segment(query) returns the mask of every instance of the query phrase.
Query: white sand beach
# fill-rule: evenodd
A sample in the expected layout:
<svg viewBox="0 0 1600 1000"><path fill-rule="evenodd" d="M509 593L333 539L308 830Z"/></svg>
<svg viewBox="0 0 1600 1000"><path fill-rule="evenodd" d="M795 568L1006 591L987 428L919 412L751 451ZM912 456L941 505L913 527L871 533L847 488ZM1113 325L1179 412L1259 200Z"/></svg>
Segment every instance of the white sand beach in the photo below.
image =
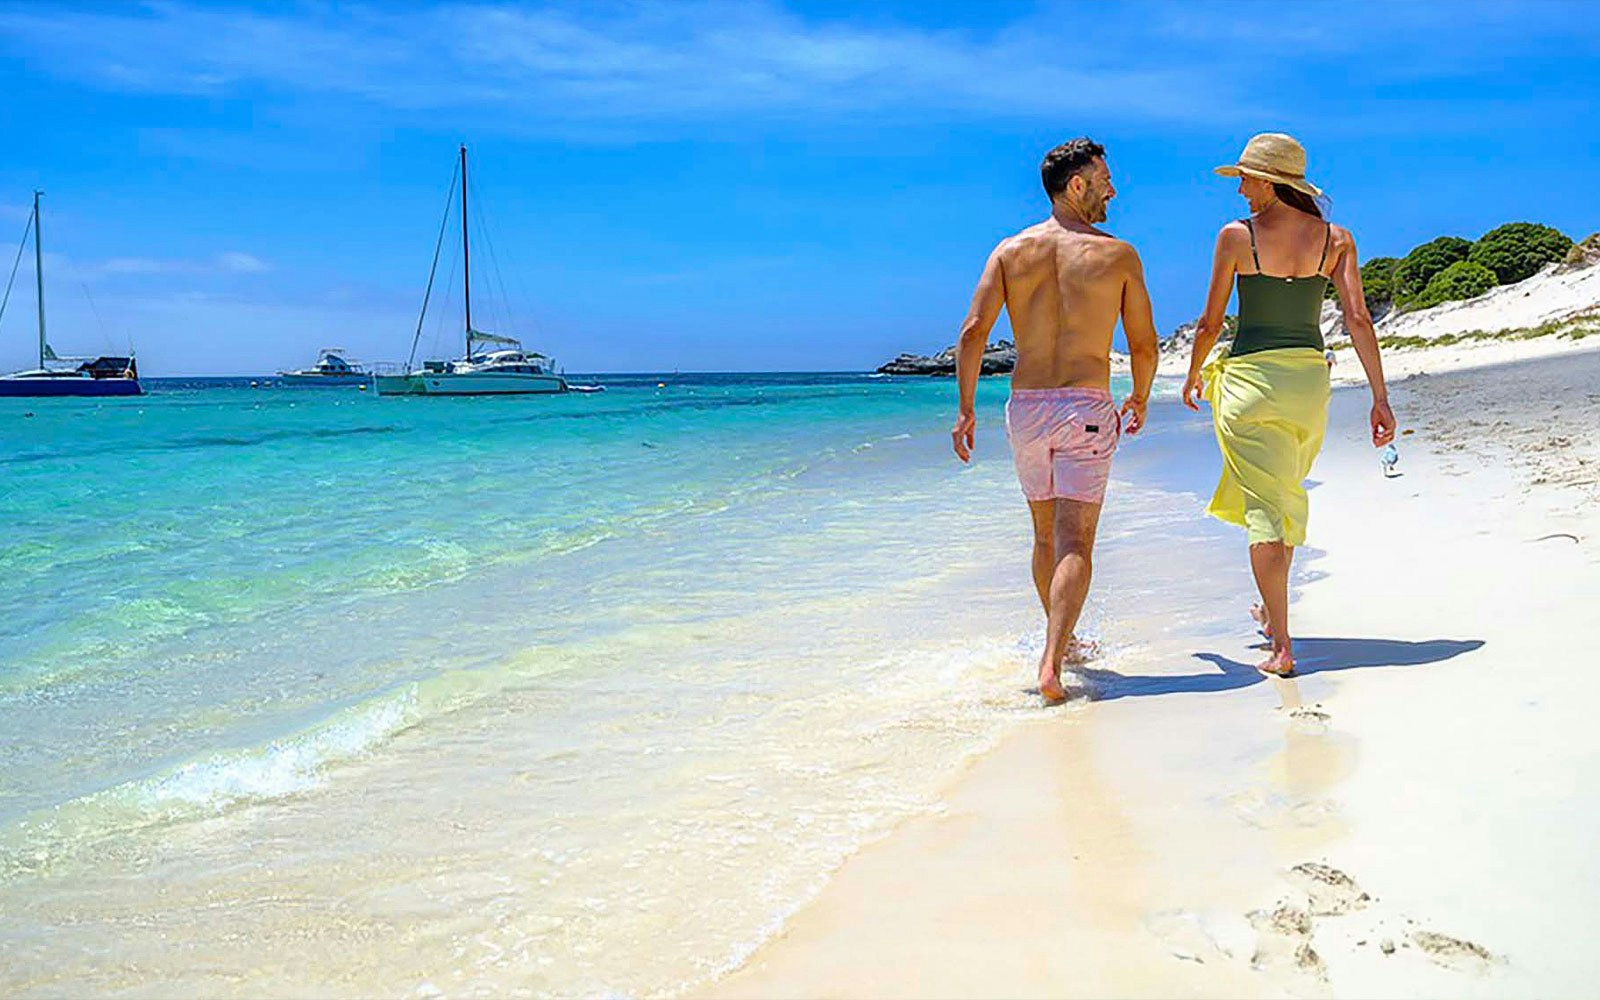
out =
<svg viewBox="0 0 1600 1000"><path fill-rule="evenodd" d="M714 996L1584 996L1600 978L1592 941L1600 859L1593 850L1600 730L1590 718L1600 682L1587 662L1600 637L1593 604L1600 591L1600 343L1550 337L1497 345L1441 347L1387 355L1401 429L1399 475L1386 479L1366 436L1364 390L1336 391L1327 447L1313 473L1311 542L1297 562L1293 618L1302 674L1295 680L1254 682L1249 665L1261 656L1242 605L1228 634L1188 634L1126 608L1105 613L1104 636L1143 629L1137 678L1113 679L1117 656L1086 673L1099 696L1026 722L949 784L941 813L912 820L849 860L820 895L741 968L707 991ZM1196 595L1236 592L1243 540L1233 561L1186 566ZM1100 566L1105 593L1127 583L1128 567ZM1194 483L1196 517L1209 483Z"/></svg>

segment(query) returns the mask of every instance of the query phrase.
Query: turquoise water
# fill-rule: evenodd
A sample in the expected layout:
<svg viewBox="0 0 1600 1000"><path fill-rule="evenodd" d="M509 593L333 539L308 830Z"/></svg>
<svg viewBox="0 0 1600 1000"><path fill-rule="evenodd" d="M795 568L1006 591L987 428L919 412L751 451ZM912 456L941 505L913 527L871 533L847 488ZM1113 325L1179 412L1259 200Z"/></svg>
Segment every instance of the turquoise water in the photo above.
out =
<svg viewBox="0 0 1600 1000"><path fill-rule="evenodd" d="M0 822L140 777L187 758L301 729L317 717L435 672L446 635L451 663L500 654L501 627L477 628L484 617L511 612L528 639L572 644L620 624L600 613L606 579L572 579L563 557L598 543L670 526L770 489L810 467L896 434L926 431L950 409L951 384L873 380L862 376L676 376L611 378L607 393L536 399L404 399L342 389L249 388L247 382L157 384L138 401L7 401L0 413L0 517L7 526L0 564L0 723L11 737L0 752ZM514 569L528 593L509 611L474 583Z"/></svg>
<svg viewBox="0 0 1600 1000"><path fill-rule="evenodd" d="M406 993L656 994L705 980L757 942L852 850L933 799L950 770L1036 703L1027 693L1041 620L1026 572L1029 528L1003 441L1003 380L981 385L978 460L964 467L949 454L953 382L829 375L609 377L605 394L513 399L381 398L347 389L158 382L143 400L0 402L0 511L8 528L0 556L0 942L15 958L0 984L18 992L374 995ZM1089 614L1165 614L1171 575L1194 558L1170 525L1194 524L1196 499L1124 480L1158 478L1174 456L1208 450L1206 431L1165 403L1158 427L1120 454L1101 544L1109 570ZM1117 554L1134 543L1160 561L1133 573Z"/></svg>

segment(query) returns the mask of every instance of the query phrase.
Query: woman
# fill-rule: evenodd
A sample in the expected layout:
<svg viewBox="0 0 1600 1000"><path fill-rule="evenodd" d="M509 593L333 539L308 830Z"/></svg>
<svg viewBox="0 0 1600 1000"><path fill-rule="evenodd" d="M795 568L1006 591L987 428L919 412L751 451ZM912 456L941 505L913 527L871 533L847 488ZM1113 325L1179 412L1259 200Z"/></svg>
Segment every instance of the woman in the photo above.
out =
<svg viewBox="0 0 1600 1000"><path fill-rule="evenodd" d="M1328 281L1337 289L1346 326L1373 393L1370 420L1373 445L1380 448L1394 439L1395 421L1389 406L1376 336L1365 302L1354 239L1346 229L1326 223L1316 200L1323 193L1305 178L1305 150L1289 135L1266 133L1251 138L1236 164L1216 168L1216 174L1239 177L1239 192L1248 202L1251 216L1225 226L1218 235L1206 307L1197 331L1182 400L1197 411L1199 394L1211 405L1224 471L1206 513L1247 529L1251 567L1263 602L1256 614L1271 644L1271 655L1257 669L1280 676L1290 676L1295 668L1288 623L1288 577L1294 549L1305 541L1308 503L1303 483L1323 442L1330 388L1319 321ZM1238 330L1230 350L1208 367L1204 364L1219 335L1236 275L1239 295Z"/></svg>

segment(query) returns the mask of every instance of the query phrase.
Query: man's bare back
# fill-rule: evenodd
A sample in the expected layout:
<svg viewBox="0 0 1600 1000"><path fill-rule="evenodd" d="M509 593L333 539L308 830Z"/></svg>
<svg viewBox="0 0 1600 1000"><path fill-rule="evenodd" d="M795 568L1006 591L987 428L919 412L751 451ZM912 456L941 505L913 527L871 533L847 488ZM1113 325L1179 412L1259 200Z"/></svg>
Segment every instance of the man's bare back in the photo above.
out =
<svg viewBox="0 0 1600 1000"><path fill-rule="evenodd" d="M1069 227L1053 217L1004 241L995 251L1003 277L1004 303L1009 315L1018 357L1012 377L1012 388L1028 389L1076 386L1108 389L1113 332L1130 298L1149 312L1137 255L1130 245L1089 226Z"/></svg>
<svg viewBox="0 0 1600 1000"><path fill-rule="evenodd" d="M1134 389L1122 406L1126 432L1136 433L1144 420L1158 352L1151 306L1139 257L1131 245L1095 228L1116 192L1102 156L1078 170L1052 198L1052 217L1003 241L989 257L959 335L957 365L961 409L952 432L956 455L967 461L974 443L976 387L984 346L1003 306L1008 311L1018 356L1012 379L1012 388L1026 390L1063 387L1108 388L1112 339L1118 319L1122 319L1132 361Z"/></svg>

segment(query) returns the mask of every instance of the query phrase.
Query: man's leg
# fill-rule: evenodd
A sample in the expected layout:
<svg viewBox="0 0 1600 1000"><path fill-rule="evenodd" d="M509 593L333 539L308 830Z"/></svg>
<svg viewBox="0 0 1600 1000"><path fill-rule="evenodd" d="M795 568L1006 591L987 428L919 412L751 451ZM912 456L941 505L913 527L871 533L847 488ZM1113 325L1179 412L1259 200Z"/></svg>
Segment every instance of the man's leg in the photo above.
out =
<svg viewBox="0 0 1600 1000"><path fill-rule="evenodd" d="M1294 550L1280 541L1252 544L1249 548L1251 566L1262 601L1266 620L1266 631L1270 639L1272 651L1268 659L1258 665L1258 670L1283 676L1293 672L1294 666L1288 623L1288 578Z"/></svg>
<svg viewBox="0 0 1600 1000"><path fill-rule="evenodd" d="M1047 701L1058 702L1066 697L1060 683L1061 662L1068 649L1089 588L1092 572L1092 554L1101 504L1063 499L1054 500L1053 530L1056 562L1051 578L1048 595L1046 644L1039 667L1040 691Z"/></svg>
<svg viewBox="0 0 1600 1000"><path fill-rule="evenodd" d="M1033 527L1032 576L1044 613L1049 615L1049 593L1056 560L1054 541L1055 500L1028 501Z"/></svg>

